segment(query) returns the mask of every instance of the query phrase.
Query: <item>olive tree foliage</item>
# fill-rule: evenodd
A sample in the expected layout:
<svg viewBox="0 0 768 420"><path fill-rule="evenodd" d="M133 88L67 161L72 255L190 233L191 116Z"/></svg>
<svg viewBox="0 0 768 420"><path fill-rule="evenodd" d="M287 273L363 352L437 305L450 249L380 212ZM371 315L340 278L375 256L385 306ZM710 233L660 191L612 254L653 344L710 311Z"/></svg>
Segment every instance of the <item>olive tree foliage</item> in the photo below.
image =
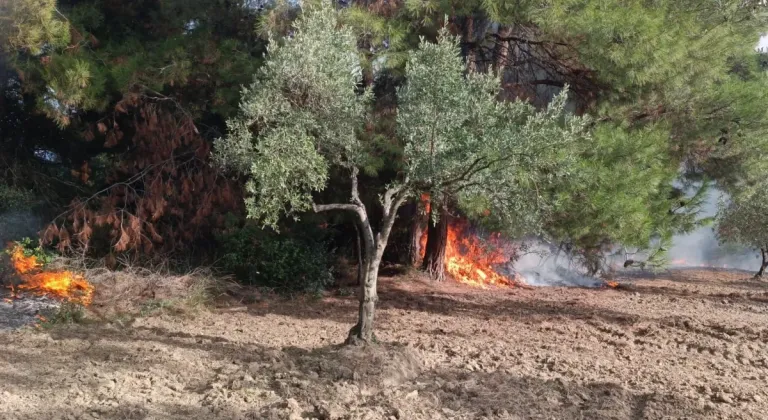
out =
<svg viewBox="0 0 768 420"><path fill-rule="evenodd" d="M361 70L355 37L350 29L340 26L339 13L328 6L307 5L289 37L280 44L272 42L265 64L250 87L244 89L240 115L228 122L229 135L216 143L218 162L248 176L248 214L273 228L284 215L296 217L303 211L347 211L354 215L363 237L364 274L361 284L359 317L347 340L351 345L372 341L378 270L398 209L413 191L423 191L425 187L439 194L457 193L485 197L489 204L507 211L511 218L519 203L535 201L538 196L528 172L544 166L554 166L563 146L577 140L585 122L577 117L563 117L564 96L541 114L527 104L498 102L496 97L501 89L498 77L465 73L458 43L444 32L436 44L423 41L418 49L410 54L406 68L407 84L399 92L398 132L404 148L402 169L380 194L381 220L375 233L369 218L370 211L360 198L357 174L367 161L366 148L356 133L366 118L370 94L360 90ZM313 193L326 189L330 170L346 170L351 176L348 184L330 186L335 189L349 188L349 202L321 204L313 201Z"/></svg>
<svg viewBox="0 0 768 420"><path fill-rule="evenodd" d="M722 241L755 248L761 251L762 261L756 277L762 277L768 267L768 199L756 188L749 188L731 198L728 202L723 204L719 214L718 234ZM761 189L766 189L764 184Z"/></svg>
<svg viewBox="0 0 768 420"><path fill-rule="evenodd" d="M719 180L719 186L729 195L728 199L721 202L717 218L717 232L721 241L755 248L761 250L762 262L756 277L762 277L768 267L768 199L765 192L768 186L768 129L764 124L753 128L754 134L747 136L735 136L720 149L717 157L726 163L730 163L728 170ZM763 101L749 104L754 114L760 116L765 120L767 111ZM760 80L765 81L766 74L764 70Z"/></svg>
<svg viewBox="0 0 768 420"><path fill-rule="evenodd" d="M240 114L228 122L228 136L216 143L219 162L250 175L247 185L249 216L261 220L265 225L276 228L280 215L294 215L312 209L312 192L325 188L331 164L354 169L358 158L358 143L355 132L364 119L368 94L360 95L356 88L361 80L361 69L356 49L356 40L351 31L338 27L337 13L328 8L305 10L306 16L295 22L294 35L278 43L271 39L266 62L256 75L253 83L242 91Z"/></svg>
<svg viewBox="0 0 768 420"><path fill-rule="evenodd" d="M734 153L744 155L737 171L739 175L736 180L724 185L726 192L730 195L729 199L721 203L717 219L718 223L717 230L720 241L752 247L761 251L762 263L755 277L762 277L768 267L768 199L765 192L768 187L768 161L765 157L768 146L768 141L763 141L735 144Z"/></svg>
<svg viewBox="0 0 768 420"><path fill-rule="evenodd" d="M482 208L511 225L526 230L538 230L541 214L548 206L543 193L544 186L557 177L567 175L568 163L572 162L575 142L584 137L587 119L564 113L566 93L559 94L543 112L524 102L508 102L496 100L501 88L500 80L495 74L465 73L466 66L459 54L459 40L442 31L436 44L422 41L420 48L412 54L406 70L407 83L399 92L398 131L405 143L405 154L412 183L429 192L433 202L443 202L446 197L457 197L469 207Z"/></svg>
<svg viewBox="0 0 768 420"><path fill-rule="evenodd" d="M436 225L430 227L423 267L434 279L444 279L444 242L445 222L437 225L440 215L448 215L450 202L457 200L460 208L474 218L479 215L491 214L496 224L512 235L536 233L542 228L543 215L551 210L552 201L545 196L549 184L567 175L575 154L575 141L582 136L586 119L563 114L566 100L565 91L554 99L545 110L539 112L529 103L500 101L497 97L502 88L497 74L465 73L466 66L458 54L458 40L450 37L443 30L436 44L422 42L420 49L413 53L406 70L407 83L399 92L398 130L405 143L405 154L411 176L419 190L430 192L432 220Z"/></svg>

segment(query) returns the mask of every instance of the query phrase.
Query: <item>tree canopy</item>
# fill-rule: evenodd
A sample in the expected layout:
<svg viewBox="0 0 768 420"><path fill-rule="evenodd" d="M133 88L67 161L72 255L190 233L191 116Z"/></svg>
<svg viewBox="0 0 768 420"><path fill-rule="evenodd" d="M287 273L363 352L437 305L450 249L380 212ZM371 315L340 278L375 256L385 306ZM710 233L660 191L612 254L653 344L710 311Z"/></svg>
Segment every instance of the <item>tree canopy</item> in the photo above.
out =
<svg viewBox="0 0 768 420"><path fill-rule="evenodd" d="M349 211L355 215L364 237L366 275L359 322L350 334L350 339L371 340L378 268L399 208L410 194L426 189L438 194L460 194L484 198L489 204L511 220L517 217L535 218L536 212L514 211L526 207L533 209L543 198L534 187L545 168L555 169L560 161L569 157L568 148L583 137L586 119L563 113L565 98L564 93L543 112L524 102L506 102L496 100L501 88L499 78L489 74L464 73L465 66L456 39L443 31L435 44L423 39L418 49L410 54L406 67L407 82L398 92L398 132L404 146L402 171L379 196L384 218L375 234L369 216L371 210L361 201L358 175L361 163L367 161L355 130L363 123L371 92L359 89L362 73L354 35L350 29L339 25L339 13L327 6L307 6L295 25L293 33L281 45L271 44L267 61L251 86L243 90L242 112L228 123L229 135L217 142L219 162L248 175L248 214L274 227L280 214L292 215L312 207L316 212L334 210ZM351 173L350 203L317 204L312 195L326 188L333 166Z"/></svg>
<svg viewBox="0 0 768 420"><path fill-rule="evenodd" d="M395 217L418 216L422 193L432 198L433 223L449 212L516 238L533 233L571 249L594 273L601 270L606 253L617 247L663 250L672 236L694 228L705 189L690 197L679 185L714 185L732 197L719 216L721 239L763 247L759 229L747 228L761 221L760 193L765 173L768 84L764 56L753 48L768 24L762 1L727 0L714 3L662 0L476 0L309 2L242 0L144 0L126 3L103 0L0 0L0 174L0 194L14 202L5 208L41 206L51 223L41 237L64 252L79 251L112 259L122 254L150 258L193 253L215 258L222 233L249 232L245 215L289 236L329 221L336 233L329 250L355 242L357 235L348 222L366 220L371 228L359 230L368 265L386 258L400 261L418 223L395 223ZM236 170L223 177L212 161ZM378 254L393 234L387 257ZM309 210L346 210L338 216Z"/></svg>

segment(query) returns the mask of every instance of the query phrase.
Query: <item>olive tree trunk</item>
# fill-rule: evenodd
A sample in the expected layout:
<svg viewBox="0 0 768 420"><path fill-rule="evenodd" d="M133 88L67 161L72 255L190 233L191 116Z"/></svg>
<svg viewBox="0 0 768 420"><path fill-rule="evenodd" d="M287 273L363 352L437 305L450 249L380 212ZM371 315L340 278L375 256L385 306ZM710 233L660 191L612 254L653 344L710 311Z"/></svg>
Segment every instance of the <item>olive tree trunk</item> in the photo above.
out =
<svg viewBox="0 0 768 420"><path fill-rule="evenodd" d="M423 268L434 280L441 281L445 280L445 259L450 215L446 204L435 205L434 202L430 210L430 218L428 226L426 248L423 263ZM436 224L433 218L431 213L436 211L440 213Z"/></svg>
<svg viewBox="0 0 768 420"><path fill-rule="evenodd" d="M765 272L768 267L768 247L764 247L766 248L761 248L761 255L762 259L761 266L759 270L754 277L758 278L762 278Z"/></svg>
<svg viewBox="0 0 768 420"><path fill-rule="evenodd" d="M350 345L361 345L371 343L374 339L373 331L374 323L375 305L378 300L377 289L378 272L382 258L388 242L389 236L399 208L407 196L407 191L404 186L393 187L387 190L381 199L383 210L383 217L380 232L374 233L366 208L359 196L357 176L359 171L353 167L352 178L351 203L337 204L313 205L314 212L338 210L351 211L356 217L356 222L362 237L363 247L363 258L364 275L360 285L359 298L359 311L358 322L349 332L346 343ZM408 185L406 180L404 185Z"/></svg>
<svg viewBox="0 0 768 420"><path fill-rule="evenodd" d="M410 239L409 250L408 263L412 266L416 267L421 263L423 250L421 244L421 240L424 233L424 227L427 222L427 218L421 211L418 199L413 202L413 211L411 215Z"/></svg>
<svg viewBox="0 0 768 420"><path fill-rule="evenodd" d="M357 272L356 285L358 286L362 285L365 274L364 258L363 256L362 241L360 229L356 222L354 225L356 236L355 256L357 261Z"/></svg>

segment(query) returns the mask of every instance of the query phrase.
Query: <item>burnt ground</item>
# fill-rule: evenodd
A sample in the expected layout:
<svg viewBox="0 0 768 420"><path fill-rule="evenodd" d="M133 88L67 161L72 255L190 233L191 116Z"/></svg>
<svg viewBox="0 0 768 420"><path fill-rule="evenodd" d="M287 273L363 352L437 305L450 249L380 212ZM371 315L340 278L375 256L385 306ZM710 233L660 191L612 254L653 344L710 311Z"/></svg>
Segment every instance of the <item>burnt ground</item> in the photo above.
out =
<svg viewBox="0 0 768 420"><path fill-rule="evenodd" d="M476 290L449 283L437 285L407 276L383 279L377 322L379 345L363 349L338 347L355 318L356 302L340 293L320 299L258 300L248 305L236 304L186 317L158 314L124 322L102 322L0 333L0 419L387 419L765 419L768 413L768 287L744 273L686 270L648 278L637 276L624 279L619 289L572 289L560 288Z"/></svg>

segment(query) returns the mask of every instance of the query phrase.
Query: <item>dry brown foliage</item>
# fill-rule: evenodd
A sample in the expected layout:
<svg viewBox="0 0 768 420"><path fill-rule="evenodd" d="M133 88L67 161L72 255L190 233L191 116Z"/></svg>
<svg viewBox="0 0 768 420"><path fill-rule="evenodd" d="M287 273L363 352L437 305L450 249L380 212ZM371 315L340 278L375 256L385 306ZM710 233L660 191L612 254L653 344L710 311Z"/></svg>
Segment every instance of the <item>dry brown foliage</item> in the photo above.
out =
<svg viewBox="0 0 768 420"><path fill-rule="evenodd" d="M108 239L112 254L129 252L147 255L191 249L211 238L216 229L223 227L225 214L230 213L239 214L242 210L242 194L238 183L219 175L215 168L210 166L211 143L201 136L192 120L184 115L175 115L154 104L141 104L129 109L134 117L126 134L114 120L110 125L102 121L94 125L93 136L104 135L106 147L120 147L124 150L107 176L105 189L88 198L74 200L66 213L55 220L40 234L44 243L55 244L61 252L76 250L85 255L94 241ZM76 175L85 182L91 177L88 165L84 164ZM129 102L122 107L132 106Z"/></svg>

